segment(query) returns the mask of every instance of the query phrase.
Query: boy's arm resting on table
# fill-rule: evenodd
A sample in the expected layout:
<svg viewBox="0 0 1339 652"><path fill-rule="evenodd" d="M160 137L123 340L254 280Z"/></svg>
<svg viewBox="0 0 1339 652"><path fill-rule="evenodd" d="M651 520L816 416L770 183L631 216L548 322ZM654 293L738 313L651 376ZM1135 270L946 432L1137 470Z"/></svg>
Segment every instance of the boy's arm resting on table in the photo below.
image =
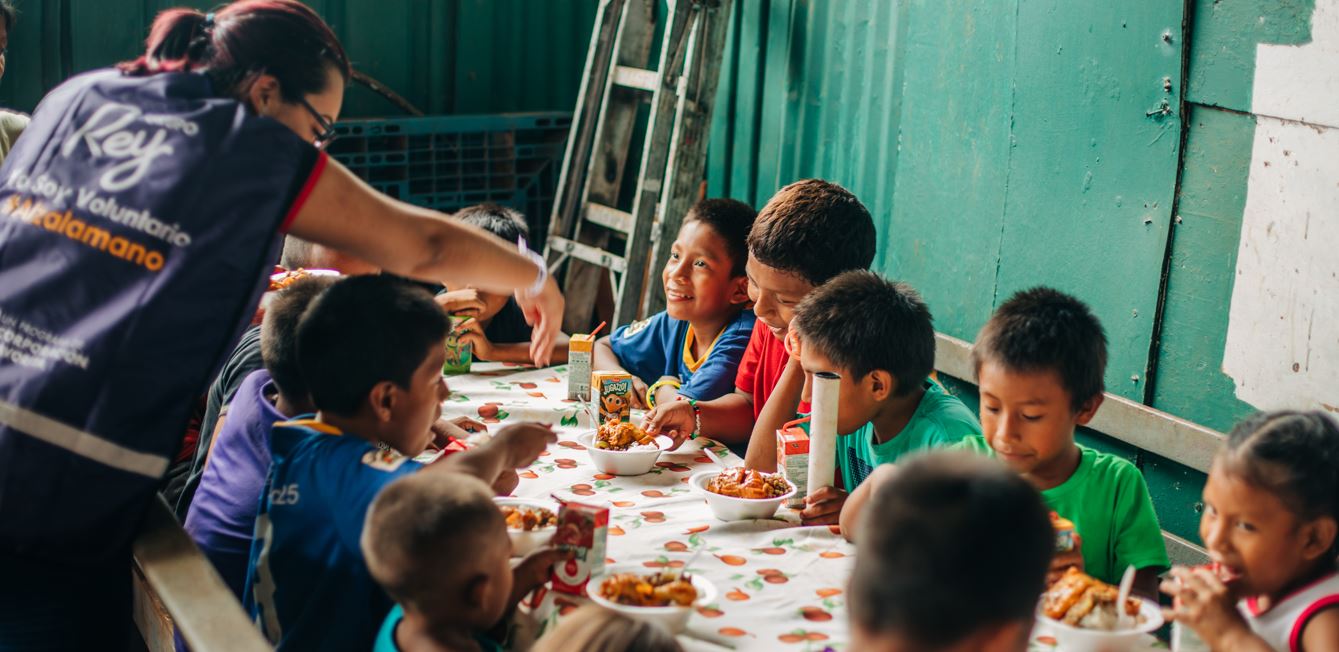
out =
<svg viewBox="0 0 1339 652"><path fill-rule="evenodd" d="M884 464L876 467L873 471L849 496L842 507L839 522L842 535L849 542L855 542L861 512L876 490L892 476L896 468L894 464Z"/></svg>
<svg viewBox="0 0 1339 652"><path fill-rule="evenodd" d="M461 335L460 341L471 343L475 357L482 361L527 364L532 364L530 342L507 343L492 343L481 330L476 330L464 325L467 331ZM549 364L562 364L568 361L569 336L559 331L553 346Z"/></svg>
<svg viewBox="0 0 1339 652"><path fill-rule="evenodd" d="M745 442L753 424L753 398L751 394L738 390L714 400L698 402L701 424L701 434L725 443L740 443ZM659 404L643 418L642 427L653 436L663 434L669 436L672 432L677 434L675 448L692 433L696 425L693 409L689 402L677 400Z"/></svg>
<svg viewBox="0 0 1339 652"><path fill-rule="evenodd" d="M805 374L798 361L792 357L787 364L752 429L745 457L745 466L760 471L771 473L777 470L776 431L795 418L803 389Z"/></svg>

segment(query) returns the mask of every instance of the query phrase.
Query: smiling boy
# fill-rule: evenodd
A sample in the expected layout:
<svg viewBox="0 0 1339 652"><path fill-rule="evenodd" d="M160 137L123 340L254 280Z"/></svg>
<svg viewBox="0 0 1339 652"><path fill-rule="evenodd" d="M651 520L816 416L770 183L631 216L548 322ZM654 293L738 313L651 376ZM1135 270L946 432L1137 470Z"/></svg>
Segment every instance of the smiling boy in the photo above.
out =
<svg viewBox="0 0 1339 652"><path fill-rule="evenodd" d="M799 383L781 397L775 411L794 417L804 376L797 363L791 370L784 342L795 308L814 288L845 271L868 268L874 258L876 235L873 221L867 209L854 195L837 184L813 178L791 183L777 192L760 212L749 233L746 269L749 295L757 318L735 380L735 390L712 401L677 401L660 405L648 414L643 425L651 434L668 434L680 441L692 434L703 434L736 446L748 442L751 434L765 429L764 438L774 437L774 427L758 420L786 372Z"/></svg>
<svg viewBox="0 0 1339 652"><path fill-rule="evenodd" d="M695 204L685 217L662 273L667 309L647 319L621 327L596 343L594 354L595 369L624 370L634 375L631 406L645 408L676 400L704 401L720 397L732 390L735 376L755 322L754 312L747 309L749 299L744 268L747 255L746 239L757 213L748 205L732 199L708 199Z"/></svg>

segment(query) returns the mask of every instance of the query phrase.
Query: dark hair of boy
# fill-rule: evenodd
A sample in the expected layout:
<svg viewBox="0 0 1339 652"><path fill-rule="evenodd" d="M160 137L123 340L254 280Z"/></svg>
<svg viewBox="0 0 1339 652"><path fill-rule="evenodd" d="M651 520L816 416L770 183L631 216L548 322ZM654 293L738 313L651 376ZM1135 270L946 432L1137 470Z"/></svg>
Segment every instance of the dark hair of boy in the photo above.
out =
<svg viewBox="0 0 1339 652"><path fill-rule="evenodd" d="M700 222L709 226L721 237L734 263L732 270L732 276L744 276L748 250L748 236L758 213L749 204L726 197L700 200L685 215L684 222Z"/></svg>
<svg viewBox="0 0 1339 652"><path fill-rule="evenodd" d="M396 602L422 610L430 608L426 603L434 598L453 599L457 596L448 589L459 583L459 574L476 572L479 567L478 558L499 544L498 540L488 540L490 529L501 539L505 539L505 521L493 501L488 487L480 480L464 474L415 473L401 478L383 488L368 509L360 543L371 575Z"/></svg>
<svg viewBox="0 0 1339 652"><path fill-rule="evenodd" d="M6 31L12 30L17 18L17 11L10 0L0 0L0 16L5 22Z"/></svg>
<svg viewBox="0 0 1339 652"><path fill-rule="evenodd" d="M985 362L995 362L1012 371L1031 372L1054 370L1071 398L1071 408L1077 413L1090 399L1104 391L1104 376L1107 360L1107 340L1100 322L1083 302L1069 295L1047 287L1037 287L1018 292L1000 306L980 332L972 352L974 369L978 372Z"/></svg>
<svg viewBox="0 0 1339 652"><path fill-rule="evenodd" d="M870 213L854 195L839 185L818 179L806 179L786 185L772 197L758 214L747 240L749 251L759 263L796 275L816 286L845 271L869 268L875 258L876 232Z"/></svg>
<svg viewBox="0 0 1339 652"><path fill-rule="evenodd" d="M839 275L811 292L796 308L792 326L801 337L805 346L812 346L825 357L858 380L875 370L885 370L896 378L895 396L905 396L920 388L933 369L935 352L935 338L931 313L917 291L905 283L886 280L873 272L851 271Z"/></svg>
<svg viewBox="0 0 1339 652"><path fill-rule="evenodd" d="M1225 471L1275 495L1295 514L1305 519L1329 516L1339 521L1339 422L1320 411L1277 411L1257 413L1239 423L1230 433L1225 447L1219 455L1219 462ZM1335 539L1333 552L1339 551L1339 538Z"/></svg>
<svg viewBox="0 0 1339 652"><path fill-rule="evenodd" d="M529 239L529 228L524 215L515 209L493 203L483 203L465 208L454 214L454 218L487 231L507 242L514 243L521 237Z"/></svg>
<svg viewBox="0 0 1339 652"><path fill-rule="evenodd" d="M889 633L908 642L912 649L932 650L953 646L984 627L1014 621L1031 622L1053 553L1054 535L1047 510L1036 488L997 461L960 452L940 451L921 455L901 465L890 479L878 488L865 510L851 584L850 613L858 626L870 633Z"/></svg>
<svg viewBox="0 0 1339 652"><path fill-rule="evenodd" d="M336 282L336 276L309 276L295 282L277 293L273 298L262 321L260 335L260 346L263 363L280 393L290 400L304 405L310 402L307 385L303 378L298 358L298 327L303 315L314 299Z"/></svg>
<svg viewBox="0 0 1339 652"><path fill-rule="evenodd" d="M401 387L408 387L414 374L433 346L443 346L450 327L449 317L439 308L427 291L404 280L386 276L355 276L341 279L329 288L309 307L298 328L298 358L312 401L319 410L345 416L356 415L375 384L388 380Z"/></svg>

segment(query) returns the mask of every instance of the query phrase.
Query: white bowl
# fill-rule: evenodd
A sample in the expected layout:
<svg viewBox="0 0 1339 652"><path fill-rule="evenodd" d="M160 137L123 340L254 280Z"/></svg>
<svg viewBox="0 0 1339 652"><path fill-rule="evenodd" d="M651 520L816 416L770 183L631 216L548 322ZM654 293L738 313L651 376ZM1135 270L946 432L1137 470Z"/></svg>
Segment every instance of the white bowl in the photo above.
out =
<svg viewBox="0 0 1339 652"><path fill-rule="evenodd" d="M555 525L528 531L507 527L508 533L512 543L512 557L524 557L533 551L549 544L557 529ZM550 509L556 516L559 510L559 506L549 501L512 497L495 497L494 502L499 506L506 506Z"/></svg>
<svg viewBox="0 0 1339 652"><path fill-rule="evenodd" d="M618 612L634 619L648 622L661 626L673 635L683 631L695 608L713 603L717 598L717 591L714 585L697 573L689 572L693 586L697 589L697 598L691 607L670 606L662 607L641 607L625 605L608 600L600 595L600 586L607 577L620 573L631 573L641 575L651 574L657 570L634 564L618 564L607 567L599 573L592 576L587 588L587 594L590 600L603 607Z"/></svg>
<svg viewBox="0 0 1339 652"><path fill-rule="evenodd" d="M798 492L797 487L787 479L790 491L778 497L766 499L750 499L730 497L709 491L706 487L708 480L720 474L721 469L701 471L692 475L689 480L689 485L703 493L714 516L721 521L729 521L772 518L781 504Z"/></svg>
<svg viewBox="0 0 1339 652"><path fill-rule="evenodd" d="M1114 631L1107 631L1088 629L1071 626L1038 613L1038 620L1046 626L1057 640L1057 649L1069 652L1126 652L1136 647L1142 639L1162 626L1164 622L1160 607L1153 602L1140 598L1136 598L1140 604L1140 614L1143 618L1143 622L1133 628Z"/></svg>
<svg viewBox="0 0 1339 652"><path fill-rule="evenodd" d="M658 448L654 450L638 450L618 451L599 449L594 446L596 431L588 431L578 436L578 442L585 446L594 465L601 472L615 475L626 476L642 475L650 472L655 465L662 451Z"/></svg>

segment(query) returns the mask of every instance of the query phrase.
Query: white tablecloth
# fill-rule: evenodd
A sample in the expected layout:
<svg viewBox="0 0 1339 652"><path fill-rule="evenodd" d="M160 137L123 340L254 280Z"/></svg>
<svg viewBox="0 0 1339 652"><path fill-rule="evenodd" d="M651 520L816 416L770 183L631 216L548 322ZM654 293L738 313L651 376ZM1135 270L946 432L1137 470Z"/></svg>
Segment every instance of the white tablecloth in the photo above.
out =
<svg viewBox="0 0 1339 652"><path fill-rule="evenodd" d="M719 591L718 600L697 610L679 640L687 650L760 649L801 650L846 649L848 638L845 588L855 551L833 527L801 527L796 513L783 507L774 520L724 522L714 519L703 498L685 484L692 472L716 466L707 455L714 454L729 466L742 465L742 460L719 444L701 439L686 444L678 451L663 454L652 473L635 477L619 477L597 473L576 437L592 427L584 409L566 400L566 367L535 369L492 363L476 363L470 374L447 377L453 394L444 404L445 416L470 416L488 423L493 430L511 422L536 421L555 424L560 438L534 465L522 472L516 496L578 498L612 505L607 554L609 562L642 564L648 569L682 566L700 547L707 549L690 570L711 581ZM583 602L580 598L541 590L531 609L546 627ZM1054 643L1039 630L1032 646L1038 650L1054 650Z"/></svg>

